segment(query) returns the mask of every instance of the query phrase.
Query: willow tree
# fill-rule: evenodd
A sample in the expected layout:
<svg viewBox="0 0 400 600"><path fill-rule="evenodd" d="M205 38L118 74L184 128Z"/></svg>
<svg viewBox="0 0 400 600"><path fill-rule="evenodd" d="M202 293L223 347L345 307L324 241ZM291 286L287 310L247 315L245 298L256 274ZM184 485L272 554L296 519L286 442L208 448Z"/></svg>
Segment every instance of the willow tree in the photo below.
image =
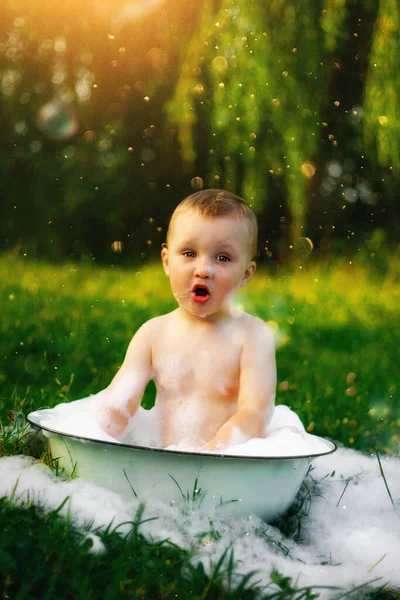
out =
<svg viewBox="0 0 400 600"><path fill-rule="evenodd" d="M315 174L323 140L328 138L337 143L332 135L327 135L326 112L338 110L348 113L332 95L329 83L336 65L335 53L345 40L358 35L348 13L357 3L344 0L323 0L316 2L301 0L249 0L242 2L224 0L213 10L214 3L210 0L205 3L200 22L184 53L181 74L172 99L167 108L169 120L177 125L183 157L189 170L196 157L196 132L200 115L207 115L203 126L209 127L209 185L218 184L222 173L224 187L243 193L258 213L268 202L268 177L279 178L284 181L287 191L287 201L291 215L291 239L296 242L304 233L309 186ZM400 79L395 64L400 9L397 0L381 0L369 61L365 90L365 122L364 133L370 155L385 164L393 164L399 156L399 122L398 104ZM357 2L360 7L375 12L369 1Z"/></svg>
<svg viewBox="0 0 400 600"><path fill-rule="evenodd" d="M398 0L380 0L379 10L376 21L369 61L369 72L365 89L365 98L364 107L365 111L364 132L367 145L367 150L379 163L400 174L400 80L399 57L400 5Z"/></svg>

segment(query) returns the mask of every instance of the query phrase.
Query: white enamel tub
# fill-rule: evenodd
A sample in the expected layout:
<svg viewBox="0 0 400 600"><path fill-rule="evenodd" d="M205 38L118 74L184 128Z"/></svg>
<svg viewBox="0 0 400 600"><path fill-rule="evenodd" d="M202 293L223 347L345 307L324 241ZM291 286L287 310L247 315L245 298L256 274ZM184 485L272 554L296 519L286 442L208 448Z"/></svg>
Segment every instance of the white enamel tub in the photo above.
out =
<svg viewBox="0 0 400 600"><path fill-rule="evenodd" d="M336 445L329 440L325 440L326 451L303 456L268 457L238 456L174 451L102 441L60 433L48 426L52 408L29 413L27 420L32 426L42 429L49 442L52 457L68 475L74 474L130 498L134 495L143 500L151 499L174 505L195 497L203 509L210 510L224 503L231 513L239 515L256 514L269 523L286 512L294 500L313 459L336 451Z"/></svg>

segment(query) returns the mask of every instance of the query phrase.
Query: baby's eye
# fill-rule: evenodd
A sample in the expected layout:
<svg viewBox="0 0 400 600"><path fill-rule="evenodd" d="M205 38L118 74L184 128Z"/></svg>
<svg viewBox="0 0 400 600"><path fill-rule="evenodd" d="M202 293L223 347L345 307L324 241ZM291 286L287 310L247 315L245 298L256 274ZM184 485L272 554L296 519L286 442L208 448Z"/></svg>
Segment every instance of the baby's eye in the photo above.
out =
<svg viewBox="0 0 400 600"><path fill-rule="evenodd" d="M195 253L192 251L185 251L184 253L183 251L183 256L190 258L194 258L195 257Z"/></svg>
<svg viewBox="0 0 400 600"><path fill-rule="evenodd" d="M217 261L220 262L229 262L230 260L230 258L228 256L224 255L218 255L216 258Z"/></svg>

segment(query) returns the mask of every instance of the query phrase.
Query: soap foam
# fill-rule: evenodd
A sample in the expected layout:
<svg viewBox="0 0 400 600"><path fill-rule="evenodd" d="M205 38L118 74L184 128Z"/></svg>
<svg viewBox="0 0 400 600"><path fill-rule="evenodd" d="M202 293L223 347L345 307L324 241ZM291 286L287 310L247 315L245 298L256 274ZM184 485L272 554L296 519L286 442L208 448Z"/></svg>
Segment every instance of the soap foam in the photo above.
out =
<svg viewBox="0 0 400 600"><path fill-rule="evenodd" d="M106 396L104 390L94 396L67 404L61 404L55 407L54 411L49 418L42 421L41 425L59 433L101 441L156 448L162 448L157 405L149 411L139 407L122 437L118 439L107 434L99 424ZM262 437L248 440L242 431L237 427L233 432L232 442L229 447L215 452L229 455L263 457L296 456L305 456L326 453L331 449L331 445L322 438L307 433L297 414L285 406L281 405L275 408L272 418ZM183 452L210 452L204 449L205 441L194 435L190 434L184 438L177 444L167 446L167 450Z"/></svg>

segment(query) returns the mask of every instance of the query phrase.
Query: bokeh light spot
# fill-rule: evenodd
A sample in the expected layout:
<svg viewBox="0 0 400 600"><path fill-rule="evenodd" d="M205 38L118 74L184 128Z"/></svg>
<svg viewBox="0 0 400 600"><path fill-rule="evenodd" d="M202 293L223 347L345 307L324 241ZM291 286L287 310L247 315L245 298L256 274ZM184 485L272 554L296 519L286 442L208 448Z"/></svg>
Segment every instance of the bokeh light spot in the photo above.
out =
<svg viewBox="0 0 400 600"><path fill-rule="evenodd" d="M228 63L227 59L223 56L218 56L213 59L212 63L212 67L215 72L220 74L225 72L228 68Z"/></svg>
<svg viewBox="0 0 400 600"><path fill-rule="evenodd" d="M75 135L79 127L75 114L71 107L65 105L59 102L55 101L43 105L37 113L36 122L38 128L47 138L54 140L64 140L70 138Z"/></svg>

